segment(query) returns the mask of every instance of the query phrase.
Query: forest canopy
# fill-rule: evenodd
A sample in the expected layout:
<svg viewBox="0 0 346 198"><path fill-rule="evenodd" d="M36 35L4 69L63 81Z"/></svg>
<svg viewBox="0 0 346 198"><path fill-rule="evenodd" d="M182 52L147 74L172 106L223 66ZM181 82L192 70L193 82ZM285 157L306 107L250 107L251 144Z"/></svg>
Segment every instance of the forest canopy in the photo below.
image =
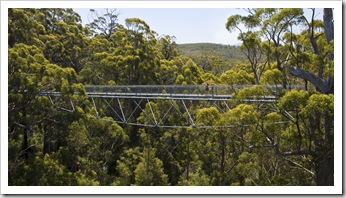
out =
<svg viewBox="0 0 346 198"><path fill-rule="evenodd" d="M334 30L333 11L330 7L323 10L323 20L316 19L313 7L311 16L305 17L303 8L245 9L248 15L233 15L224 20L227 31L239 33L240 46L218 46L214 44L197 44L197 53L190 50L189 46L176 44L174 35L159 35L144 20L137 18L128 18L123 25L118 23L116 9L106 9L103 14L97 15L90 24L83 26L80 15L70 8L25 8L9 8L8 13L8 186L129 186L133 185L146 186L229 186L233 185L262 186L334 186ZM209 128L169 128L133 126L114 122L111 111L104 102L99 117L95 116L95 106L86 93L85 85L201 85L206 83L216 85L227 85L232 87L232 100L225 113L203 101L191 103L188 110L196 115L196 120ZM160 100L140 105L141 111L133 111L139 106L122 99L119 104L132 114L131 123L149 122L144 115L147 111L159 116L170 105L176 108L183 108L172 102ZM248 98L260 98L270 95L277 100L272 105L246 102ZM164 115L171 126L180 124L182 114ZM61 97L50 97L40 94L49 91L59 92ZM296 26L305 27L298 34L291 30ZM235 127L216 128L212 126L231 126ZM242 89L236 85L250 85ZM302 89L295 89L294 85L301 85ZM273 85L273 89L268 90L266 85Z"/></svg>

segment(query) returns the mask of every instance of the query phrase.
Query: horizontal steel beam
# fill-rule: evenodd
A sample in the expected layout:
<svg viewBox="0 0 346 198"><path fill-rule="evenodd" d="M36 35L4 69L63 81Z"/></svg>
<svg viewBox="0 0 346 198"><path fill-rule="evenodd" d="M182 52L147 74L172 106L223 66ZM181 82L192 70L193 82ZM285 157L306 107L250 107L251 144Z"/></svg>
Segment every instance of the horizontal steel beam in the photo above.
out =
<svg viewBox="0 0 346 198"><path fill-rule="evenodd" d="M140 99L163 100L180 100L203 101L228 101L232 99L231 95L213 95L207 94L209 95L197 94L163 94L157 93L159 94L143 93L110 93L92 92L88 92L86 93L89 98L108 98L131 99ZM246 99L245 99L241 101L248 102L276 102L275 97L276 96L258 96L256 97L250 97ZM43 96L53 96L60 97L62 93L58 92L41 92L40 95Z"/></svg>
<svg viewBox="0 0 346 198"><path fill-rule="evenodd" d="M173 128L190 128L217 129L237 127L239 125L219 126L205 126L197 120L196 113L192 108L196 108L194 105L199 101L205 101L201 104L205 107L216 107L222 114L230 109L231 101L238 101L241 99L232 98L232 89L228 86L216 86L213 88L209 87L209 90L205 90L201 85L196 86L90 86L86 87L86 94L92 102L93 108L88 107L97 119L102 119L102 117L112 117L114 122L122 124L146 127ZM268 103L276 103L277 99L275 95L267 96L251 96L241 100L242 102L251 103L258 103L262 105L272 105ZM64 95L60 92L50 91L40 93L41 96L47 96L51 98L55 97L59 99ZM158 102L158 100L164 100L169 101L168 105L164 108L156 109L156 107L149 102ZM178 127L169 122L169 115L175 113L173 118L182 120ZM141 123L134 119L133 115L140 113L145 121ZM126 101L130 104L135 105L132 109L126 108L122 105L122 101ZM284 124L290 121L283 121L274 124ZM74 107L72 103L72 111ZM153 113L158 111L161 113Z"/></svg>

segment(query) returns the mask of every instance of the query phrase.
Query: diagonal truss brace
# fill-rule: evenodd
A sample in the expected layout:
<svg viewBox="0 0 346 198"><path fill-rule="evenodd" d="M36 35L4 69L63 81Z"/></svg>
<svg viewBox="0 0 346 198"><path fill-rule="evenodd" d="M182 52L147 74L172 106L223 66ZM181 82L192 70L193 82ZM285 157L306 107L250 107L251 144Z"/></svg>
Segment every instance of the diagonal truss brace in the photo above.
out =
<svg viewBox="0 0 346 198"><path fill-rule="evenodd" d="M62 104L58 104L55 102L53 100L51 96L48 96L51 103L53 107L57 108L58 109L66 111L71 113L75 111L75 108L73 103L71 99L68 102L66 101L59 100L60 102L65 103L62 107Z"/></svg>
<svg viewBox="0 0 346 198"><path fill-rule="evenodd" d="M206 105L206 107L214 106L222 113L226 112L231 109L229 105L231 101L227 98L220 98L224 95L203 95L203 96L191 94L185 95L179 94L167 96L153 93L156 96L152 96L148 93L144 95L134 95L131 93L128 95L121 93L100 93L96 92L87 94L91 102L91 106L88 106L89 109L93 107L92 112L95 112L95 117L99 119L111 120L104 118L105 116L113 118L115 123L137 126L149 127L172 128L224 128L235 127L233 126L209 126L199 125L196 119L195 111L191 109L191 105L199 101L204 101L202 104ZM42 95L48 96L54 107L70 112L74 112L75 108L72 101L53 100L52 97L62 97L59 93L48 93L42 93ZM276 99L270 96L258 99L250 98L243 102L255 103L259 103L259 108L270 108L271 105L275 105ZM151 102L164 101L164 100L169 101L167 108L159 109L155 109ZM173 114L180 117L176 119L181 119L180 126L167 124L171 116L174 112L179 114ZM279 122L274 124L284 124L292 121L292 117L288 112L284 112L284 116L286 116L288 120ZM138 112L149 122L145 123L139 123L139 120L135 116ZM130 108L124 104L126 101L130 104L136 104ZM159 113L156 111L162 111Z"/></svg>

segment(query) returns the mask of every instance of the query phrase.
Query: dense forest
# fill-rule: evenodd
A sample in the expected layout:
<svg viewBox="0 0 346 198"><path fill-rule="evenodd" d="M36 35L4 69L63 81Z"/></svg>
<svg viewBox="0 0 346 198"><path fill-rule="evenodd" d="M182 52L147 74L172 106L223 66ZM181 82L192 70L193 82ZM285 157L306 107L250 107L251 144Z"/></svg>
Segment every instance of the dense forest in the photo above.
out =
<svg viewBox="0 0 346 198"><path fill-rule="evenodd" d="M224 45L220 44L208 43L193 43L191 44L179 44L178 47L180 55L189 57L205 72L209 72L217 76L218 76L228 70L234 65L241 61L245 61L246 57L242 52L238 46Z"/></svg>
<svg viewBox="0 0 346 198"><path fill-rule="evenodd" d="M123 25L118 23L118 13L116 9L106 9L102 15L95 16L93 22L83 26L79 15L71 9L12 9L8 10L8 179L9 186L112 185L202 186L206 185L221 186L238 185L273 186L284 185L334 185L334 97L333 92L334 65L333 46L334 39L333 9L323 9L323 20L315 20L315 8L310 16L305 16L302 9L246 9L247 15L233 15L225 20L225 28L231 32L239 32L240 46L223 46L222 50L214 45L199 44L199 53L195 53L186 46L176 44L174 35L160 35L150 28L150 24L138 18L128 18ZM199 85L207 82L213 84L238 85L254 85L248 88L234 89L232 104L229 111L223 113L200 102L189 109L195 112L198 120L211 126L222 125L235 125L231 128L167 128L131 126L114 122L107 112L103 112L101 119L94 116L94 106L87 96L84 85ZM273 95L277 98L277 103L269 107L258 103L246 103L244 98ZM46 91L61 92L61 97L50 98L41 94ZM266 89L266 85L280 85L281 89L273 92ZM132 122L142 121L141 112L132 116ZM166 102L158 100L150 104L164 108ZM167 120L173 124L181 121L172 114ZM130 111L134 108L133 104L122 101L122 105ZM75 105L73 110L59 108L71 102ZM298 91L290 86L301 85L306 88ZM298 26L304 29L296 34L293 29ZM283 124L272 124L286 119L290 121Z"/></svg>

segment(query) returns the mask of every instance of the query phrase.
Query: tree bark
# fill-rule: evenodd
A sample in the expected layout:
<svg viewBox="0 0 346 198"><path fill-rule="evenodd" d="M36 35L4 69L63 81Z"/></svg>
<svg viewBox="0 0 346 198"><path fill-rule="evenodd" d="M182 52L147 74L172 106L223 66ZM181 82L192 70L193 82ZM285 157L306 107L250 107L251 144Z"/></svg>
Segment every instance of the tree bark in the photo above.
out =
<svg viewBox="0 0 346 198"><path fill-rule="evenodd" d="M316 159L316 165L315 167L317 175L316 181L317 185L324 186L333 186L334 184L334 137L331 133L333 129L333 116L327 115L326 114L324 119L325 123L324 138L323 145L320 145L320 147L324 148L323 153L319 156Z"/></svg>
<svg viewBox="0 0 346 198"><path fill-rule="evenodd" d="M315 170L317 178L316 179L316 184L319 186L333 186L334 184L334 154L333 150L331 150L321 155L315 162Z"/></svg>
<svg viewBox="0 0 346 198"><path fill-rule="evenodd" d="M325 33L328 43L330 43L330 41L334 39L334 27L333 16L333 12L332 8L324 8L324 16L323 14L324 27Z"/></svg>
<svg viewBox="0 0 346 198"><path fill-rule="evenodd" d="M304 70L297 67L291 66L286 66L288 67L291 74L296 77L306 80L310 82L321 92L325 94L333 94L334 92L334 81L332 77L329 77L325 80L309 72Z"/></svg>
<svg viewBox="0 0 346 198"><path fill-rule="evenodd" d="M48 140L46 133L46 127L44 125L46 124L41 123L40 122L39 127L42 132L43 136L43 147L42 151L43 157L47 152L48 154L48 146L47 142L48 144L47 138Z"/></svg>
<svg viewBox="0 0 346 198"><path fill-rule="evenodd" d="M22 112L24 120L25 120L23 132L23 137L22 150L24 151L24 155L26 162L27 162L29 158L29 153L28 153L29 148L28 143L28 132L29 132L28 128L29 128L27 123L26 120L26 107L25 109L24 107Z"/></svg>

